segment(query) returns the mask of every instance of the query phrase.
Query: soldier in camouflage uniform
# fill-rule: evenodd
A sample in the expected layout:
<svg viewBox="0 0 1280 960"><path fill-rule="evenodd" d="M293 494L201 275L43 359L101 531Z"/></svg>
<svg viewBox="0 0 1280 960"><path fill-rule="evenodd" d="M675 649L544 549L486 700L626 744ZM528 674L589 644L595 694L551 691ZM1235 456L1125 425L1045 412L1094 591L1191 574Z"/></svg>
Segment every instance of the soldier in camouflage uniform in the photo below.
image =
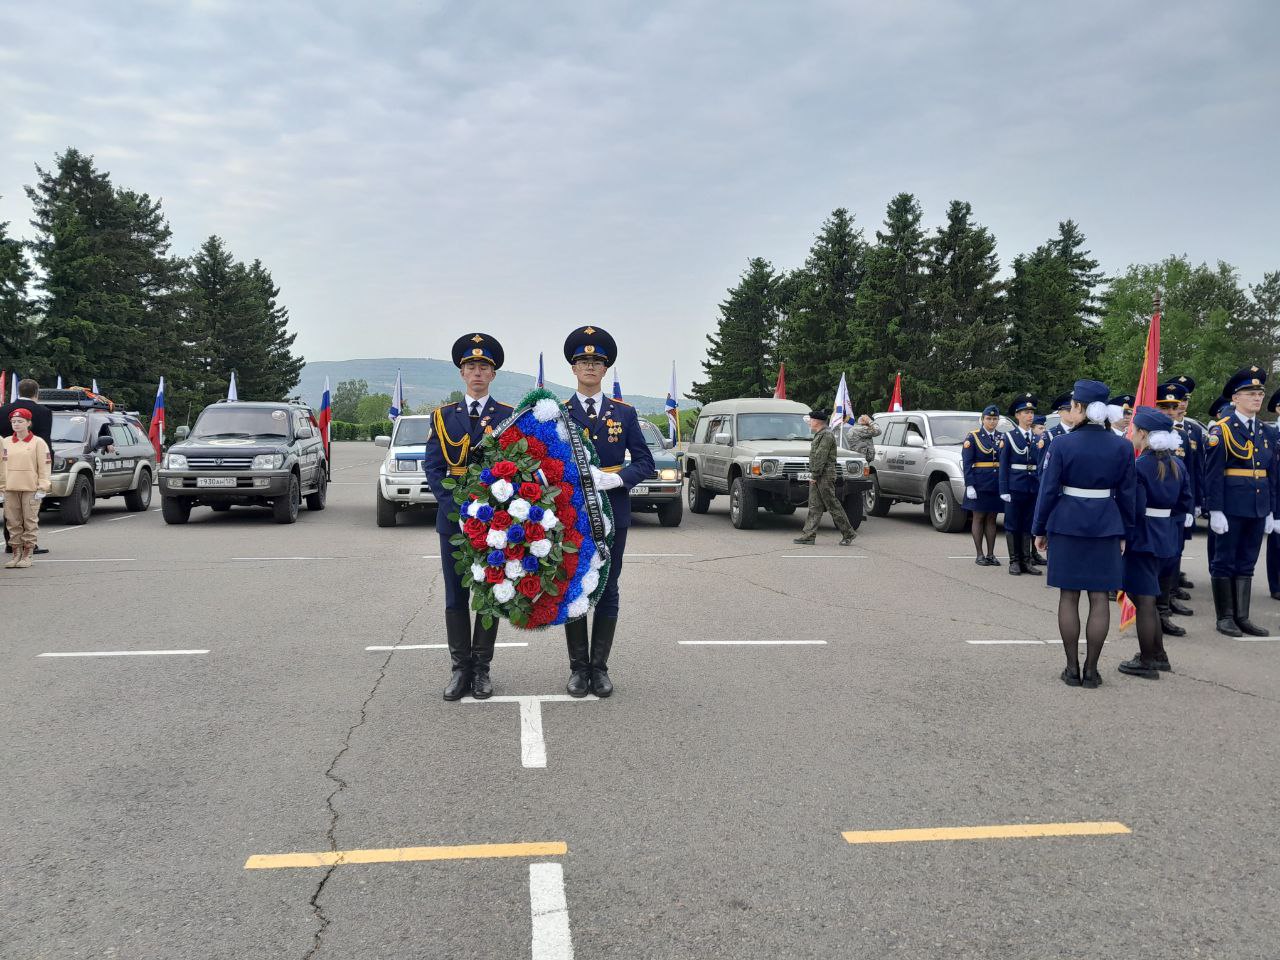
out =
<svg viewBox="0 0 1280 960"><path fill-rule="evenodd" d="M812 410L808 416L814 435L810 452L809 471L811 476L807 519L801 536L795 539L794 543L811 545L815 543L817 530L825 511L830 513L843 538L840 542L842 546L850 544L856 536L845 511L835 492L835 485L837 465L837 446L835 436L826 429L829 416L825 410Z"/></svg>

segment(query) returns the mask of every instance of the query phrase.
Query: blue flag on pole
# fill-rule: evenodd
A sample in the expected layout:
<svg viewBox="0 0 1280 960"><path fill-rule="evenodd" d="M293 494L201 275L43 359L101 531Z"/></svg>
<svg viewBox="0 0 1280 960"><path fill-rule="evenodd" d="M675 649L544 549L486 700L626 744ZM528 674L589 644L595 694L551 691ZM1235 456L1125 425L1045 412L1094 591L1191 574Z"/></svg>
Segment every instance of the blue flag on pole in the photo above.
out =
<svg viewBox="0 0 1280 960"><path fill-rule="evenodd" d="M539 363L537 379L537 388L542 389L545 385L543 358L542 351L539 354Z"/></svg>
<svg viewBox="0 0 1280 960"><path fill-rule="evenodd" d="M404 407L404 400L402 379L401 372L398 370L389 410L389 419L394 422L403 413Z"/></svg>
<svg viewBox="0 0 1280 960"><path fill-rule="evenodd" d="M612 398L616 400L622 400L623 396L618 377L617 371L615 367L614 372L614 377L612 391Z"/></svg>

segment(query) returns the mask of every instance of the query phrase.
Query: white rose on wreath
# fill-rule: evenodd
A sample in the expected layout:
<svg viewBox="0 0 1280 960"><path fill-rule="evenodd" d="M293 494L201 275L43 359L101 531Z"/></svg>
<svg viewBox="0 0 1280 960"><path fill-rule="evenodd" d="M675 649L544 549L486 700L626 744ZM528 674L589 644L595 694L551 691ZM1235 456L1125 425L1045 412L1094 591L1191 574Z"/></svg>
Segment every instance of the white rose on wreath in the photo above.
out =
<svg viewBox="0 0 1280 960"><path fill-rule="evenodd" d="M504 503L512 498L514 493L514 489L510 483L504 479L497 479L490 486L490 493L493 498L499 502Z"/></svg>
<svg viewBox="0 0 1280 960"><path fill-rule="evenodd" d="M513 583L507 579L502 582L494 586L492 592L493 598L500 603L506 603L515 597L515 587Z"/></svg>

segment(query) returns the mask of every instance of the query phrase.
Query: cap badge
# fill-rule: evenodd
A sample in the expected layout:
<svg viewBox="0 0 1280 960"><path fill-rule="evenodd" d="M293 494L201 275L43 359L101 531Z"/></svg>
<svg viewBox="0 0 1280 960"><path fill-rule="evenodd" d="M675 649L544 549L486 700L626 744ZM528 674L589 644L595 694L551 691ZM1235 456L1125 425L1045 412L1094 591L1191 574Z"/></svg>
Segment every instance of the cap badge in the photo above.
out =
<svg viewBox="0 0 1280 960"><path fill-rule="evenodd" d="M587 326L589 327L584 328L583 332L588 335L592 335L596 332L593 327Z"/></svg>
<svg viewBox="0 0 1280 960"><path fill-rule="evenodd" d="M483 356L483 349L476 347L478 348L473 348L472 352L472 356Z"/></svg>
<svg viewBox="0 0 1280 960"><path fill-rule="evenodd" d="M477 343L481 343L485 340L482 335L476 334L471 338L472 342Z"/></svg>
<svg viewBox="0 0 1280 960"><path fill-rule="evenodd" d="M587 354L594 354L596 349L594 345L587 344L584 348L584 352Z"/></svg>

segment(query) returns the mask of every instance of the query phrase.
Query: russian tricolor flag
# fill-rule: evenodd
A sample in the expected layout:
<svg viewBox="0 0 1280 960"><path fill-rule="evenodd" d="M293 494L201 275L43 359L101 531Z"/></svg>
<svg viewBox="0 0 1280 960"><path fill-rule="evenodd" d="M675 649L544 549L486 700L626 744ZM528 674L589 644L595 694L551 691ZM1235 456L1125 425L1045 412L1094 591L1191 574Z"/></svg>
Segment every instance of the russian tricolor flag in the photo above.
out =
<svg viewBox="0 0 1280 960"><path fill-rule="evenodd" d="M673 360L669 389L665 404L666 413L668 418L669 432L669 437L672 443L678 443L680 439L679 434L679 423L675 364Z"/></svg>
<svg viewBox="0 0 1280 960"><path fill-rule="evenodd" d="M148 436L156 452L156 462L160 464L162 447L164 442L165 414L164 377L161 375L150 422Z"/></svg>
<svg viewBox="0 0 1280 960"><path fill-rule="evenodd" d="M623 396L616 368L615 367L612 391L612 398L616 400L622 400Z"/></svg>
<svg viewBox="0 0 1280 960"><path fill-rule="evenodd" d="M327 460L330 453L330 425L332 417L331 402L331 396L329 378L326 376L320 407L318 422Z"/></svg>

